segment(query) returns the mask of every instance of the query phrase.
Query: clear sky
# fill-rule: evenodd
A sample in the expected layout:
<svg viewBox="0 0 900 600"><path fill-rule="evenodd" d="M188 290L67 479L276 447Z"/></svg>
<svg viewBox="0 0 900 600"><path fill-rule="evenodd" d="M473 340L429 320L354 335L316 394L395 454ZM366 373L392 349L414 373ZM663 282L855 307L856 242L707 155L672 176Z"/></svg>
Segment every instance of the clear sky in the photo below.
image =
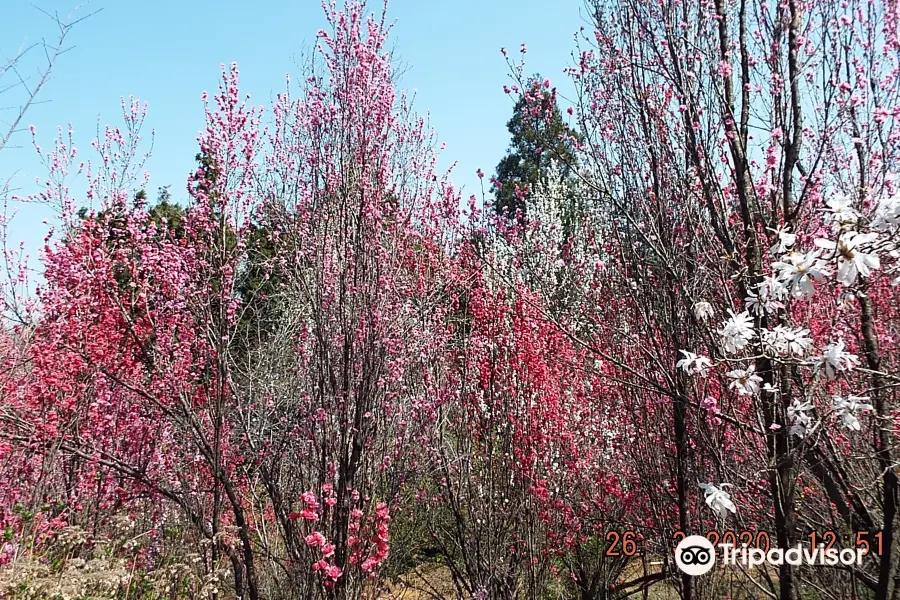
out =
<svg viewBox="0 0 900 600"><path fill-rule="evenodd" d="M82 157L90 155L97 122L119 124L120 97L133 95L150 104L146 128L157 130L153 155L147 166L152 178L148 190L153 199L159 186L171 185L174 199L184 203L186 174L193 166L198 129L203 125L201 91L216 89L221 63L239 62L243 90L251 94L251 103L268 105L273 94L283 89L285 73L298 74L297 56L312 47L316 31L326 26L319 0L262 0L252 3L235 0L152 0L144 3L127 0L93 0L79 7L76 16L103 9L73 29L69 41L75 47L62 57L40 99L50 101L34 107L23 125L35 124L41 146L50 148L57 125L72 124ZM528 43L528 73L538 72L562 84L564 67L571 63L572 36L583 23L583 0L392 0L388 17L393 20L392 45L406 67L399 87L417 91L416 107L429 114L439 140L447 143L441 165L459 162L452 179L468 194L480 192L476 168L491 174L510 141L505 125L511 113L511 99L502 92L509 71L499 49L505 46L517 58L520 43ZM6 58L24 43L53 38L55 24L34 7L66 16L81 0L1 0L0 50ZM34 178L43 174L26 130L15 138L16 147L0 153L0 179L15 173L19 193L35 191ZM41 221L52 216L46 208L23 206L11 226L10 240L24 240L33 256L48 228ZM12 92L0 96L0 107L8 107L18 99ZM26 65L26 73L35 73L37 54ZM369 1L370 8L379 9L381 3ZM9 118L9 111L0 112L0 119Z"/></svg>

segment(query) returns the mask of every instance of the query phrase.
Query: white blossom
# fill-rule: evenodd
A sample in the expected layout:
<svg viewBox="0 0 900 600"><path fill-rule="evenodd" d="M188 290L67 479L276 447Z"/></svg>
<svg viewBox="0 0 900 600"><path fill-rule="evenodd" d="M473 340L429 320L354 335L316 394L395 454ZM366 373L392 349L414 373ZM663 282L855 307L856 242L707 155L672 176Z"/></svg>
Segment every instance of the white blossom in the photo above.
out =
<svg viewBox="0 0 900 600"><path fill-rule="evenodd" d="M723 326L719 333L722 337L722 345L726 352L733 354L738 352L745 348L751 339L755 337L752 319L747 311L737 314L729 309L730 318L724 322Z"/></svg>
<svg viewBox="0 0 900 600"><path fill-rule="evenodd" d="M783 353L780 348L780 342L775 331L773 330L763 329L760 333L760 337L764 350L772 354L778 355Z"/></svg>
<svg viewBox="0 0 900 600"><path fill-rule="evenodd" d="M837 258L839 267L838 276L838 281L848 287L854 284L859 275L866 279L870 274L871 270L880 268L880 260L876 254L864 252L860 248L869 245L877 239L877 234L871 233L845 232L840 237L838 242L822 239L816 239L815 244L824 249L833 251Z"/></svg>
<svg viewBox="0 0 900 600"><path fill-rule="evenodd" d="M586 236L586 232L594 229L593 224L601 217L597 211L570 202L569 198L581 197L580 182L564 176L566 165L554 160L549 160L547 176L530 190L525 226L516 236L492 236L488 248L493 255L488 281L490 285L505 285L508 280L527 281L537 289L555 291L559 286L584 285L585 281L575 278L578 266L598 261L599 257ZM567 221L573 225L569 228L565 226Z"/></svg>
<svg viewBox="0 0 900 600"><path fill-rule="evenodd" d="M744 298L746 309L752 314L760 315L775 313L778 309L785 308L782 300L786 298L787 291L783 284L776 278L771 276L766 276L757 286L756 291L748 290L748 296Z"/></svg>
<svg viewBox="0 0 900 600"><path fill-rule="evenodd" d="M699 487L704 491L705 501L708 506L723 519L727 517L728 512L736 513L736 507L731 500L729 494L723 489L731 485L727 483L723 483L718 486L711 483L699 483Z"/></svg>
<svg viewBox="0 0 900 600"><path fill-rule="evenodd" d="M842 195L837 195L825 201L827 206L825 210L829 213L834 224L839 228L843 225L855 224L861 215L853 208L854 199L850 196Z"/></svg>
<svg viewBox="0 0 900 600"><path fill-rule="evenodd" d="M695 302L693 309L695 318L699 321L705 323L713 314L713 306L708 302L704 301Z"/></svg>
<svg viewBox="0 0 900 600"><path fill-rule="evenodd" d="M677 362L676 367L680 368L690 375L697 374L705 375L706 370L712 366L710 359L704 356L701 356L685 350L679 350L685 357Z"/></svg>
<svg viewBox="0 0 900 600"><path fill-rule="evenodd" d="M802 438L806 436L806 431L814 419L810 413L813 409L811 402L807 401L802 402L796 398L787 409L787 416L791 423L791 433L796 435Z"/></svg>
<svg viewBox="0 0 900 600"><path fill-rule="evenodd" d="M862 397L849 395L845 398L838 396L833 396L833 405L836 415L840 417L844 426L849 429L855 431L859 431L861 427L856 415L857 412L864 412L872 410L874 407L868 403L869 397Z"/></svg>
<svg viewBox="0 0 900 600"><path fill-rule="evenodd" d="M838 373L851 369L860 362L856 355L844 351L845 344L843 340L839 340L824 347L823 354L815 358L815 371L824 370L826 375L829 379L834 379Z"/></svg>
<svg viewBox="0 0 900 600"><path fill-rule="evenodd" d="M778 238L778 242L770 249L771 254L776 255L782 254L788 251L796 243L796 234L790 233L785 226L775 232Z"/></svg>
<svg viewBox="0 0 900 600"><path fill-rule="evenodd" d="M755 366L751 364L745 371L739 369L728 372L727 376L734 380L730 383L729 388L734 389L741 395L751 396L757 394L760 389L760 385L762 378L755 374Z"/></svg>
<svg viewBox="0 0 900 600"><path fill-rule="evenodd" d="M777 355L802 357L812 346L812 341L809 337L810 330L803 328L793 328L780 325L770 330L764 330L762 333L762 342Z"/></svg>
<svg viewBox="0 0 900 600"><path fill-rule="evenodd" d="M810 329L795 327L796 328L781 327L781 335L786 347L788 353L797 356L803 356L812 346L812 341L809 337Z"/></svg>
<svg viewBox="0 0 900 600"><path fill-rule="evenodd" d="M883 230L888 230L894 227L900 226L900 190L891 195L886 195L882 197L876 209L873 221L873 227ZM895 190L899 187L895 182Z"/></svg>
<svg viewBox="0 0 900 600"><path fill-rule="evenodd" d="M821 280L829 273L826 262L820 259L817 251L812 251L807 253L791 252L782 257L782 260L772 264L773 269L779 270L778 279L791 290L792 295L799 299L810 299L814 292L814 280Z"/></svg>

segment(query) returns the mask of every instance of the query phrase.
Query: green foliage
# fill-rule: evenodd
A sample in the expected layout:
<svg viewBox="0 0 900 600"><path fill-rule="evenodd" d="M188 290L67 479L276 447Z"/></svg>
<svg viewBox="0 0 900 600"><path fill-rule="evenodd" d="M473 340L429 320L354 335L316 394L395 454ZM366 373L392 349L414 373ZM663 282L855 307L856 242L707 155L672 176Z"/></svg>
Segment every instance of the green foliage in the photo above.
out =
<svg viewBox="0 0 900 600"><path fill-rule="evenodd" d="M526 99L520 98L514 108L513 115L506 125L512 137L507 154L497 165L496 178L502 185L495 193L495 209L501 214L513 215L519 209L523 215L527 214L528 199L535 186L548 181L551 164L556 163L561 169L561 175L564 180L573 177L572 168L577 160L571 139L578 136L564 121L558 106L549 92L544 91L540 116L529 115ZM516 186L526 192L523 199L516 196ZM529 83L529 87L541 79L536 75Z"/></svg>
<svg viewBox="0 0 900 600"><path fill-rule="evenodd" d="M175 239L182 239L184 236L184 226L183 224L185 213L184 209L176 203L171 202L171 195L169 191L169 186L164 186L159 189L157 203L149 210L149 216L156 226L158 231L166 231Z"/></svg>
<svg viewBox="0 0 900 600"><path fill-rule="evenodd" d="M250 351L273 331L283 308L278 295L283 279L273 270L272 259L278 255L277 242L273 239L270 229L264 225L253 225L247 243L247 258L238 279L237 292L240 296L244 306L238 326L240 333L237 337L237 343L242 345L241 351Z"/></svg>

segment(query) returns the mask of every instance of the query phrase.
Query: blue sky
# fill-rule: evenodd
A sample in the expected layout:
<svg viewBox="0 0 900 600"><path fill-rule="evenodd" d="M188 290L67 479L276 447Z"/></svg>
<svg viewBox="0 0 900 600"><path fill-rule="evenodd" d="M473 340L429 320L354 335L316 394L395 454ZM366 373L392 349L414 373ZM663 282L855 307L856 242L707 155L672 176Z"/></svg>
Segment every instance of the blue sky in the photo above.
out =
<svg viewBox="0 0 900 600"><path fill-rule="evenodd" d="M255 104L267 104L274 93L283 89L285 73L298 74L297 57L312 47L316 31L326 26L319 0L261 0L252 4L235 0L157 0L150 2L94 0L78 8L77 15L103 9L73 29L69 42L75 46L60 61L40 99L48 101L33 108L23 125L35 124L40 145L50 147L57 125L72 124L82 157L88 155L98 122L119 124L120 96L134 96L150 104L146 128L157 131L153 155L147 166L152 176L148 192L154 199L156 187L170 184L175 200L183 202L186 175L193 166L197 132L203 124L201 91L216 89L221 63L239 62L243 89ZM439 140L447 143L441 166L458 161L452 180L468 194L481 192L475 172L478 167L491 174L510 141L505 126L511 112L511 99L501 91L509 70L499 50L505 46L517 57L520 43L528 43L528 73L539 72L562 85L564 68L571 62L572 36L583 23L583 0L453 0L392 0L388 18L393 21L392 44L406 68L399 87L417 91L416 109L429 113ZM26 0L7 0L0 26L0 49L6 57L24 43L54 37L54 24ZM43 174L26 131L14 139L19 148L6 149L0 157L0 179L15 173L20 193L34 191L34 177ZM53 217L46 208L25 205L11 224L10 240L24 240L33 255L48 229L41 220ZM81 0L33 0L33 4L48 12L69 13ZM9 106L15 97L7 92L0 106ZM33 60L25 65L33 72L38 64ZM380 8L380 2L369 2L369 7Z"/></svg>

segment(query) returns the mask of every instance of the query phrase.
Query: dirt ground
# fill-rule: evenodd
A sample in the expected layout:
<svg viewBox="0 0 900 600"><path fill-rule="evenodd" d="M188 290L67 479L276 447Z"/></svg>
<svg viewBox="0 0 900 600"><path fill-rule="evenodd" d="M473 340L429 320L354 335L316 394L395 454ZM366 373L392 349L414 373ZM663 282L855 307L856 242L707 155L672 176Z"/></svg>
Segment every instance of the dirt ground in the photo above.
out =
<svg viewBox="0 0 900 600"><path fill-rule="evenodd" d="M441 598L452 598L456 596L456 590L451 578L450 571L445 567L438 565L430 565L418 569L414 572L401 577L398 581L389 584L388 590L379 596L379 600L432 600L436 597Z"/></svg>
<svg viewBox="0 0 900 600"><path fill-rule="evenodd" d="M418 570L403 577L389 586L388 591L378 596L379 600L434 600L438 598L443 600L456 599L457 593L452 581L450 573L446 567L438 565L431 565ZM631 598L647 600L677 600L678 596L676 589L664 583L660 583L655 585L647 591L646 595L636 594ZM642 575L642 565L637 563L625 572L625 578L630 579Z"/></svg>

